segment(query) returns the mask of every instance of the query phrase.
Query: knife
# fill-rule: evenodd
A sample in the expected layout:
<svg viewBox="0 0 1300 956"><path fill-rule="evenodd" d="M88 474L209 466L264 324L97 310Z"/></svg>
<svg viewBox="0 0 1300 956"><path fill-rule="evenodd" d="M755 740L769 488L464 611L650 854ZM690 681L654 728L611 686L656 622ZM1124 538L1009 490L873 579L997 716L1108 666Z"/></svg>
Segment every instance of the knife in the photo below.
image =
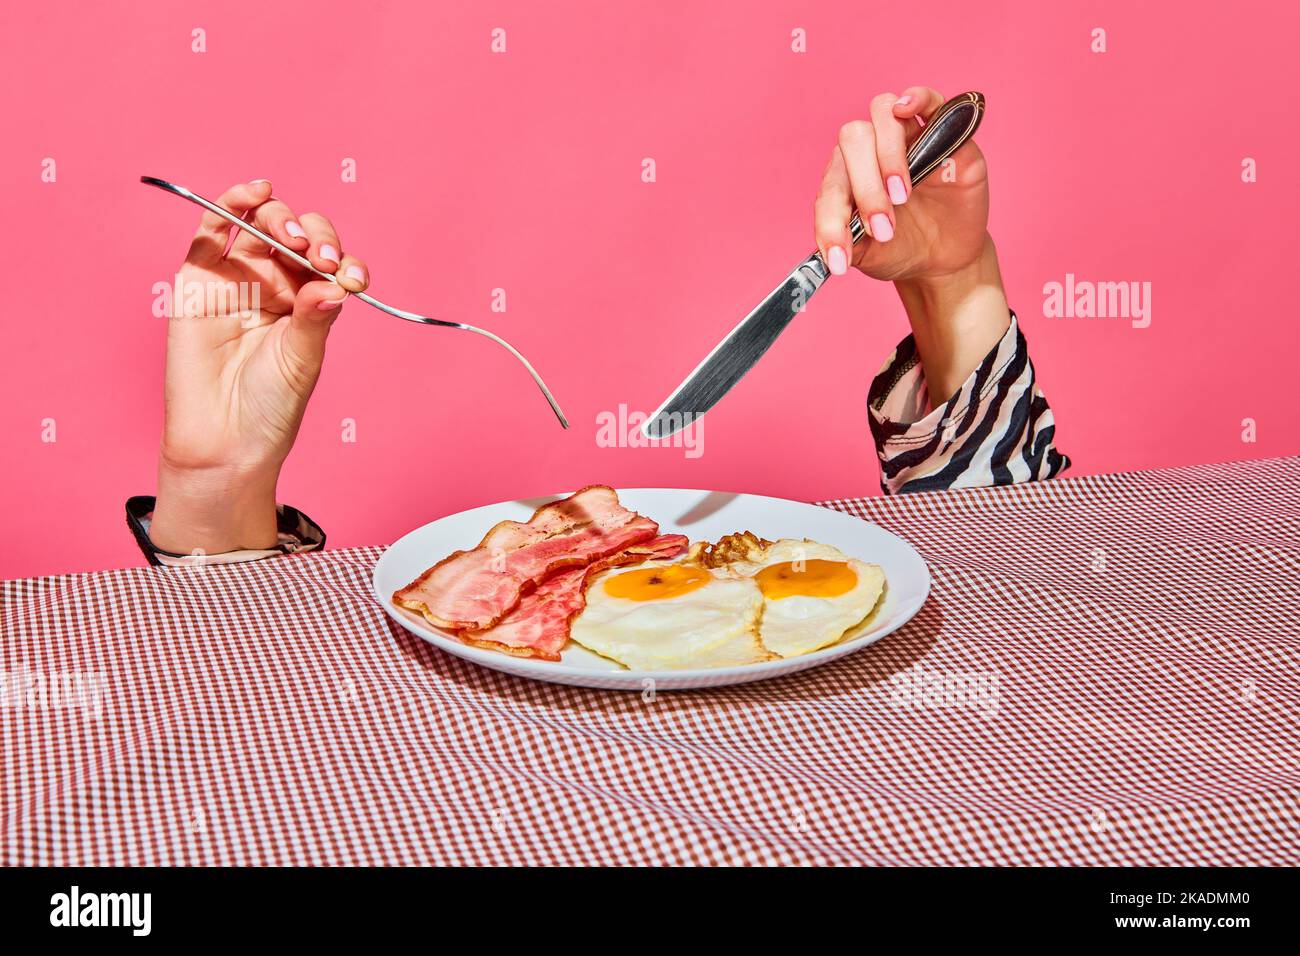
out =
<svg viewBox="0 0 1300 956"><path fill-rule="evenodd" d="M652 439L664 439L693 423L721 399L766 352L830 274L820 254L816 251L800 264L773 291L723 339L642 426L643 435ZM913 187L921 182L976 132L985 110L983 94L969 91L942 104L907 153ZM855 214L849 227L855 245L866 231L859 216Z"/></svg>

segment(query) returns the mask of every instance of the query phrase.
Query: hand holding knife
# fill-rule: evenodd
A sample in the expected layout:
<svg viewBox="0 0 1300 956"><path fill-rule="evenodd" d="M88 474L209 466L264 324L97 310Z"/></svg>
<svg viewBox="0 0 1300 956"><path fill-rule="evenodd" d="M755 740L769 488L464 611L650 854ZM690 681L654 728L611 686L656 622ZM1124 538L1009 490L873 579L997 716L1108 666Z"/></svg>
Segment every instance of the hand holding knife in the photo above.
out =
<svg viewBox="0 0 1300 956"><path fill-rule="evenodd" d="M716 404L760 359L831 273L819 252L815 252L796 267L774 291L743 319L709 354L642 426L643 434L653 439L665 439L693 422ZM979 92L968 92L945 102L931 118L908 152L908 168L914 186L920 183L975 134L984 113L984 98ZM849 227L855 245L867 232L859 215L854 216Z"/></svg>

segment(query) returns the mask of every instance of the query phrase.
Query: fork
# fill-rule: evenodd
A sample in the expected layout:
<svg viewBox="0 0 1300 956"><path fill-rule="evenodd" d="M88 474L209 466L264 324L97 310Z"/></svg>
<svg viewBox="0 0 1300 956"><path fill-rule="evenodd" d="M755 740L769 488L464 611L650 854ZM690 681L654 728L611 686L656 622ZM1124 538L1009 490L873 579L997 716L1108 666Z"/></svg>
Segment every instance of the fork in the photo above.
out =
<svg viewBox="0 0 1300 956"><path fill-rule="evenodd" d="M522 364L542 393L563 428L569 428L568 420L548 387L529 361L516 349L501 337L487 330L468 324L432 318L390 306L363 292L352 292L350 296L397 318L420 324L465 330L483 336L502 346ZM271 246L303 268L322 278L338 284L335 276L316 269L309 260L230 211L182 186L152 176L141 176L141 182L182 197L219 216Z"/></svg>

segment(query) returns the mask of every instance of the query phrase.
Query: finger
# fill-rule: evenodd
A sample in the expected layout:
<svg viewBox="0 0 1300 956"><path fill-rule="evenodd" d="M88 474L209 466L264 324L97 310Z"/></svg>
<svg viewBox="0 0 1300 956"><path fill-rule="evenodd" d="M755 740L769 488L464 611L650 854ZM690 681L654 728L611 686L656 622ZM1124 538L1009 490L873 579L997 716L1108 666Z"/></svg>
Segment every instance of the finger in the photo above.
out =
<svg viewBox="0 0 1300 956"><path fill-rule="evenodd" d="M250 223L300 254L309 246L305 230L297 220L291 208L281 200L273 198L253 209L251 218L247 217ZM240 230L230 251L233 255L265 255L269 248L264 242L247 230Z"/></svg>
<svg viewBox="0 0 1300 956"><path fill-rule="evenodd" d="M904 122L893 115L893 108L898 98L893 93L882 93L873 99L871 106L872 125L875 131L877 160L890 203L895 206L904 205L910 192L911 186L907 160L906 132Z"/></svg>
<svg viewBox="0 0 1300 956"><path fill-rule="evenodd" d="M336 231L329 219L317 212L303 214L299 221L306 231L310 246L305 254L315 268L322 272L333 274L339 269L342 257L340 240Z"/></svg>
<svg viewBox="0 0 1300 956"><path fill-rule="evenodd" d="M832 274L841 275L847 272L852 241L848 226L852 213L851 188L843 154L837 145L833 150L814 204L814 229L817 245L823 259Z"/></svg>
<svg viewBox="0 0 1300 956"><path fill-rule="evenodd" d="M333 282L326 280L315 280L304 284L297 292L290 318L289 343L295 356L317 368L323 356L326 338L346 299L346 293Z"/></svg>
<svg viewBox="0 0 1300 956"><path fill-rule="evenodd" d="M945 101L943 95L930 87L914 86L906 89L893 106L893 114L900 119L909 119L917 117L927 121Z"/></svg>
<svg viewBox="0 0 1300 956"><path fill-rule="evenodd" d="M368 287L368 269L361 260L348 254L344 254L336 275L340 286L349 292L362 292Z"/></svg>
<svg viewBox="0 0 1300 956"><path fill-rule="evenodd" d="M191 244L187 260L199 264L210 264L220 260L226 252L233 226L227 219L210 212L205 212L201 218L199 227ZM248 183L242 183L231 187L218 198L217 204L238 216L242 216L271 198L272 185L266 180L258 180Z"/></svg>
<svg viewBox="0 0 1300 956"><path fill-rule="evenodd" d="M893 213L877 160L876 135L872 124L864 120L854 120L841 127L839 144L847 169L854 201L861 219L873 239L879 242L886 242L892 239L894 231Z"/></svg>

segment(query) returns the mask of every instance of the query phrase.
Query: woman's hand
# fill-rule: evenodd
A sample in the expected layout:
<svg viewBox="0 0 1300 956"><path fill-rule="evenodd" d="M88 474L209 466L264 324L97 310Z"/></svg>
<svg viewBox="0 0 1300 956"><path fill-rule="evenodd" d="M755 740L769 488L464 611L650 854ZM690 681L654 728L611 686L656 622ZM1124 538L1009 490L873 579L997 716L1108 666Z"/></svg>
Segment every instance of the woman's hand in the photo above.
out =
<svg viewBox="0 0 1300 956"><path fill-rule="evenodd" d="M850 264L873 278L894 282L910 318L933 402L941 403L954 393L1008 328L1009 315L992 242L987 232L989 200L986 162L972 139L953 154L955 178L947 182L942 166L914 191L908 171L907 150L923 129L916 118L929 119L943 103L942 95L927 87L911 87L899 96L886 92L872 100L869 119L853 120L842 127L816 199L814 219L817 245L832 274L845 274ZM853 246L848 226L856 208L869 235Z"/></svg>
<svg viewBox="0 0 1300 956"><path fill-rule="evenodd" d="M953 154L955 181L942 183L943 169L938 170L914 193L908 169L907 150L923 129L916 118L929 119L944 102L940 93L924 87L912 87L899 96L883 92L872 101L869 119L857 119L842 125L814 207L817 244L833 274L845 274L849 263L877 280L902 281L940 277L969 266L982 254L988 219L988 188L986 160L972 139ZM856 207L870 237L853 246L848 226Z"/></svg>
<svg viewBox="0 0 1300 956"><path fill-rule="evenodd" d="M276 543L275 487L281 465L291 449L323 361L327 336L348 292L363 291L369 280L363 262L342 252L342 243L330 221L317 213L296 216L286 204L272 197L271 183L258 181L232 187L217 202L307 258L315 268L337 276L338 284L317 277L284 258L243 229L230 244L233 227L223 218L205 212L178 277L178 296L169 319L165 382L165 420L160 452L158 498L149 535L156 546L166 551L218 553L238 549L270 547Z"/></svg>

